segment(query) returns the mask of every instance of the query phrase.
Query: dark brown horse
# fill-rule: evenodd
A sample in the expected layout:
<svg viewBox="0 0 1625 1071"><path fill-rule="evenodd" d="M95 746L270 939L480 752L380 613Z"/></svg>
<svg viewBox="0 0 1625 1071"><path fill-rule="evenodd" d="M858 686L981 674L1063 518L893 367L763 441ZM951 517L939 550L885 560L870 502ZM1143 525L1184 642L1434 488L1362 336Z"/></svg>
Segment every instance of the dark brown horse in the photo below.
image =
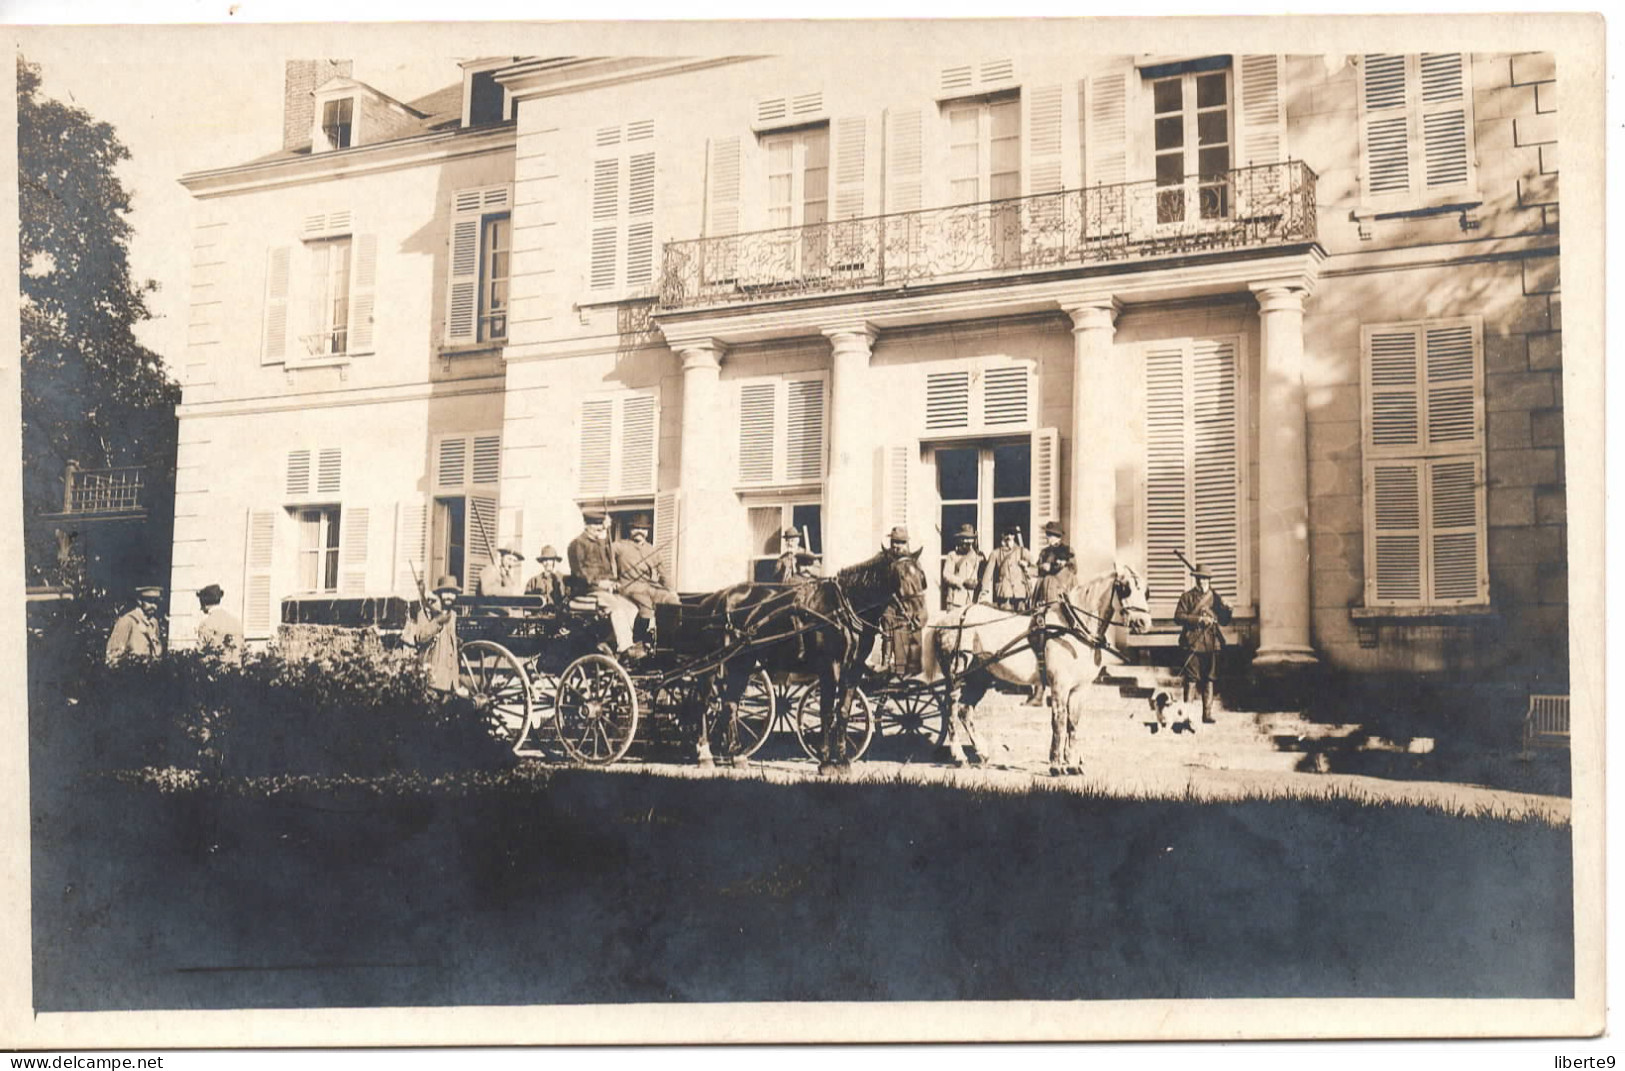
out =
<svg viewBox="0 0 1625 1071"><path fill-rule="evenodd" d="M725 614L740 648L724 663L720 713L726 731L734 729L734 711L752 673L760 667L776 678L786 673L815 673L820 687L820 773L848 768L847 729L853 684L876 639L882 616L890 607L923 625L926 577L918 561L919 553L896 555L885 550L868 560L841 570L833 577L789 585L743 583L714 593L702 602L703 613ZM702 766L712 761L703 726L697 730L697 750Z"/></svg>

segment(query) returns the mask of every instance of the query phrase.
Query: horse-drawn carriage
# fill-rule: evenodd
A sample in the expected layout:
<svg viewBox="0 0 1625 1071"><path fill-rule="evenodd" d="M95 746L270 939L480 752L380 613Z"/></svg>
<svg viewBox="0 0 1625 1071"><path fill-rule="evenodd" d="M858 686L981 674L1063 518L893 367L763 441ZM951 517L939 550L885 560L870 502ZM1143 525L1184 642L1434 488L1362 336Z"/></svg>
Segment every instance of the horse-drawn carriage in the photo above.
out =
<svg viewBox="0 0 1625 1071"><path fill-rule="evenodd" d="M1030 636L1060 632L1083 636L1091 647L1104 641L1104 624L1130 590L1122 580L1101 587L1094 612L1062 599L1053 627L1025 618L999 633L999 643L984 642L992 625L965 617L931 624L923 675L909 676L892 671L889 658L870 665L885 610L907 604L923 612L925 581L916 556L884 553L828 578L795 585L746 584L656 607L653 637L643 658L632 660L609 654L607 625L590 599L555 608L536 596L476 597L459 604L460 685L480 704L495 731L520 755L546 755L553 741L574 762L603 765L619 761L638 740L691 745L701 762L744 760L756 754L777 728L788 728L803 752L826 768L861 759L877 734L894 738L916 753L955 743L955 702L979 698L992 675L1013 679L1005 667L1024 652L1031 655ZM1097 642L1079 613L1102 622ZM994 625L1020 615L996 615Z"/></svg>

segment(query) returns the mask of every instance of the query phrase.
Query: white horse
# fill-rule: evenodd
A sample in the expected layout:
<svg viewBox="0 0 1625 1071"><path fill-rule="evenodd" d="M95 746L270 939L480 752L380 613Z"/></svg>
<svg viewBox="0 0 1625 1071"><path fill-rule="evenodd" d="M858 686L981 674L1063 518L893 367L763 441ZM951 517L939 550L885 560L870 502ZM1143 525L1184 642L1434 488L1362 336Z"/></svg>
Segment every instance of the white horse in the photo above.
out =
<svg viewBox="0 0 1625 1071"><path fill-rule="evenodd" d="M1125 627L1132 633L1145 633L1152 623L1144 584L1136 570L1121 564L1092 578L1078 581L1040 612L1011 612L978 602L928 623L931 634L922 645L923 678L930 683L948 677L949 727L945 743L955 764L966 762L960 733L983 761L986 756L977 739L973 719L975 708L995 679L1022 686L1048 685L1052 728L1050 774L1081 773L1081 763L1074 756L1076 730L1082 707L1082 689L1093 682L1112 628ZM1042 682L1036 645L1043 643L1044 661ZM964 675L967 667L986 662L985 670Z"/></svg>

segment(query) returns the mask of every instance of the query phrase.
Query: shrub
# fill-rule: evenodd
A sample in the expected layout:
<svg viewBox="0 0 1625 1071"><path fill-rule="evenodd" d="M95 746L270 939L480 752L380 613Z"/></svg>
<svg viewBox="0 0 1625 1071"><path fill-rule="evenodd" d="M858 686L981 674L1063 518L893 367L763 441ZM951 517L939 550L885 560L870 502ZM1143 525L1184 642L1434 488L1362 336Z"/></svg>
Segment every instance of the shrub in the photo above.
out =
<svg viewBox="0 0 1625 1071"><path fill-rule="evenodd" d="M249 652L239 664L194 651L173 652L158 660L129 660L107 667L100 656L105 637L68 618L55 630L43 630L29 663L33 677L31 711L42 735L94 768L174 765L233 775L320 774L372 775L402 770L439 771L498 766L512 754L489 735L472 701L432 690L416 661L373 640L306 645L309 657L291 658L283 651Z"/></svg>

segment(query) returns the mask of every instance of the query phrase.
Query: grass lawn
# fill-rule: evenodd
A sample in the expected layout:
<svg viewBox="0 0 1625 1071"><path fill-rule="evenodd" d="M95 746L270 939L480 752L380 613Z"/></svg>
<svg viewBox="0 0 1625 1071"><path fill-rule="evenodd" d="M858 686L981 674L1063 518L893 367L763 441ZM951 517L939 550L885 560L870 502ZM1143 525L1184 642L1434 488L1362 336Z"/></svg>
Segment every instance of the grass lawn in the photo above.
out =
<svg viewBox="0 0 1625 1071"><path fill-rule="evenodd" d="M1129 799L1057 791L988 791L895 781L774 783L758 778L701 779L533 766L439 780L158 782L43 763L36 747L33 781L34 1002L39 1011L668 1001L1093 999L1260 997L1571 997L1573 968L1570 835L1561 823L1344 799Z"/></svg>

